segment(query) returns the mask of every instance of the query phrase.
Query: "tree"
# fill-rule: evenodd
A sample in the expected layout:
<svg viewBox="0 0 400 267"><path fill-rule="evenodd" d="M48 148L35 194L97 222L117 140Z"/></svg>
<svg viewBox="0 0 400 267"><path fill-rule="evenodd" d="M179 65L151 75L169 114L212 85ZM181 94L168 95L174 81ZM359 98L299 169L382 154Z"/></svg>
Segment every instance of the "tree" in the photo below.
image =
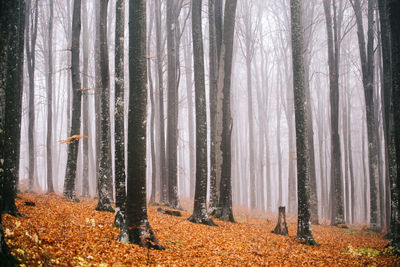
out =
<svg viewBox="0 0 400 267"><path fill-rule="evenodd" d="M174 0L169 0L166 9L167 14L166 18L167 38L168 77L168 93L167 112L168 116L167 135L167 159L168 181L168 203L172 208L180 208L177 189L177 162L178 128L178 76L177 67L178 69L177 61L179 61L177 55L179 47L177 44L176 32L178 27L177 24L179 23L177 19L179 14L178 5L178 1Z"/></svg>
<svg viewBox="0 0 400 267"><path fill-rule="evenodd" d="M224 17L221 53L219 65L218 86L218 91L217 110L218 108L218 102L222 101L222 121L216 121L223 124L217 126L217 131L222 128L221 138L220 136L221 144L220 149L222 153L221 178L220 185L220 194L218 206L214 215L223 220L234 222L234 219L232 209L232 192L231 169L231 144L232 122L230 106L231 77L232 67L233 43L235 20L235 16L237 4L237 0L233 0L225 3ZM218 167L218 159L217 161L217 169Z"/></svg>
<svg viewBox="0 0 400 267"><path fill-rule="evenodd" d="M339 52L340 54L339 47L338 23L336 19L336 9L335 0L333 3L334 11L333 9L334 22L332 22L331 7L331 0L323 0L327 31L328 47L329 82L330 86L331 129L331 149L332 153L331 160L331 194L330 196L332 209L331 218L331 225L344 224L343 191L341 163L341 151L339 131Z"/></svg>
<svg viewBox="0 0 400 267"><path fill-rule="evenodd" d="M202 2L201 0L194 0L192 3L192 25L193 51L195 94L196 126L196 180L195 191L194 208L192 216L189 219L189 221L209 225L217 225L208 217L207 210L207 206L206 202L207 198L207 130L206 107L205 82L204 71L204 58L203 43L201 18Z"/></svg>
<svg viewBox="0 0 400 267"><path fill-rule="evenodd" d="M35 54L37 36L38 22L38 0L34 1L34 7L31 7L33 0L28 0L26 7L27 12L26 13L27 16L26 21L26 55L28 71L29 79L29 90L28 127L28 140L29 154L28 177L28 191L33 191L34 182L35 160L34 134L35 130L35 82L34 84L35 76L35 67L36 59Z"/></svg>
<svg viewBox="0 0 400 267"><path fill-rule="evenodd" d="M356 19L357 27L357 32L359 47L362 77L364 92L367 127L369 175L370 189L370 220L371 228L378 231L381 227L378 217L379 215L379 199L377 190L378 188L378 153L375 129L377 125L374 114L374 103L373 99L374 85L374 30L374 20L373 16L375 7L375 0L368 0L368 11L367 48L365 45L365 41L362 17L361 5L360 0L355 0L350 2L352 3Z"/></svg>
<svg viewBox="0 0 400 267"><path fill-rule="evenodd" d="M308 132L306 128L307 118L304 73L303 48L303 30L302 25L301 0L290 0L291 20L292 49L293 71L293 83L295 115L296 135L297 167L297 182L298 200L298 221L297 238L299 241L309 245L317 245L312 234L310 219L310 205L309 164L308 142L307 137Z"/></svg>
<svg viewBox="0 0 400 267"><path fill-rule="evenodd" d="M162 67L163 63L163 46L162 42L161 19L161 1L155 1L156 35L157 61L157 70L158 84L160 120L159 127L159 141L158 143L160 159L160 164L159 168L160 172L160 185L161 189L160 196L160 202L166 203L167 199L167 175L165 153L165 138L164 115L164 92L163 71Z"/></svg>
<svg viewBox="0 0 400 267"><path fill-rule="evenodd" d="M71 57L71 69L73 93L72 96L72 114L70 136L80 136L81 102L81 93L82 95L79 66L79 50L81 23L81 0L74 0L72 27ZM66 171L64 183L64 196L69 199L78 202L80 200L76 197L75 186L77 164L78 148L78 141L72 141L68 146L68 155Z"/></svg>
<svg viewBox="0 0 400 267"><path fill-rule="evenodd" d="M1 86L0 91L4 96L4 103L1 99L1 105L0 109L2 112L0 127L0 159L0 187L1 199L0 214L7 213L14 216L21 216L15 204L15 199L18 183L21 125L21 115L23 79L23 58L25 19L25 1L20 0L18 1L7 1L1 2L0 15L0 28L2 36L0 44L0 52L5 61L0 64L0 84Z"/></svg>
<svg viewBox="0 0 400 267"><path fill-rule="evenodd" d="M53 42L53 26L54 8L54 4L52 0L49 0L49 4L50 14L48 24L48 51L47 74L47 80L46 78L47 86L47 139L46 143L47 159L47 193L51 193L54 192L53 182L52 165L52 126L53 128L52 120L53 112L52 108L53 100L52 102L53 88L53 55L52 51L53 47L52 40Z"/></svg>
<svg viewBox="0 0 400 267"><path fill-rule="evenodd" d="M110 204L109 193L109 180L112 179L110 170L111 156L111 150L110 143L111 139L110 134L110 114L109 101L110 97L109 92L109 83L110 85L109 76L108 52L107 39L107 20L108 0L101 0L100 3L100 59L101 85L100 89L101 91L101 131L100 154L100 162L98 180L97 187L98 185L98 193L99 201L96 210L113 212L114 211Z"/></svg>
<svg viewBox="0 0 400 267"><path fill-rule="evenodd" d="M125 5L123 0L118 0L116 3L115 50L115 183L116 205L116 211L114 224L118 226L122 226L125 218L126 186L125 182L126 178L125 171L125 148L124 125L124 19Z"/></svg>
<svg viewBox="0 0 400 267"><path fill-rule="evenodd" d="M392 210L391 233L391 240L390 244L395 247L398 253L400 253L400 203L399 199L400 195L400 172L399 168L400 164L400 23L398 19L398 15L400 11L400 4L398 1L390 0L388 2L390 26L391 53L392 65L391 63L392 89L392 96L393 128L393 132L390 132L395 140L395 149L397 173L395 179L391 180L391 204ZM395 150L389 147L389 150Z"/></svg>
<svg viewBox="0 0 400 267"><path fill-rule="evenodd" d="M127 227L128 241L140 246L157 249L165 249L160 245L151 228L147 217L146 194L146 128L147 106L147 89L146 85L147 81L146 64L146 0L131 0L129 4L129 72L130 76L129 85L129 105L128 122L131 126L128 130L128 161L127 192Z"/></svg>

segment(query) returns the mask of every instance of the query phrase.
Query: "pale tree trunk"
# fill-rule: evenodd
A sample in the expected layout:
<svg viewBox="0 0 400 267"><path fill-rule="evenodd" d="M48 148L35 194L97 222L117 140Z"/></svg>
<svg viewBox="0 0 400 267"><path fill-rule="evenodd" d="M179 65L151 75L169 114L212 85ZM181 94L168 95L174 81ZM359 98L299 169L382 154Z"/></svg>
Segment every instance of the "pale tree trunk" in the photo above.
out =
<svg viewBox="0 0 400 267"><path fill-rule="evenodd" d="M28 0L26 7L26 43L26 55L29 79L29 97L28 120L28 144L29 152L28 175L28 191L33 193L33 189L35 180L35 147L34 143L35 123L35 85L34 81L35 77L35 60L36 52L35 54L37 36L38 22L38 1L34 1L34 6L32 6L32 0Z"/></svg>
<svg viewBox="0 0 400 267"><path fill-rule="evenodd" d="M122 228L125 223L126 202L126 198L125 149L124 110L124 37L125 7L124 0L117 0L115 9L116 11L115 34L115 115L115 126L115 182L116 210L114 224L117 227Z"/></svg>
<svg viewBox="0 0 400 267"><path fill-rule="evenodd" d="M110 112L109 103L110 99L109 76L108 51L107 40L107 12L108 0L100 0L100 57L101 79L101 132L100 155L100 161L98 181L98 193L99 201L96 210L114 212L113 208L111 207L109 195L109 182L112 177L109 171L111 164L111 151L110 143L111 139L110 132Z"/></svg>
<svg viewBox="0 0 400 267"><path fill-rule="evenodd" d="M306 128L307 126L307 115L305 103L306 101L304 75L303 46L303 34L301 6L301 0L290 0L291 20L291 24L293 72L293 83L296 130L297 171L298 201L298 220L297 239L301 242L310 245L317 245L313 237L311 228L310 199L309 161L308 143L307 136L308 132Z"/></svg>
<svg viewBox="0 0 400 267"><path fill-rule="evenodd" d="M46 157L47 163L47 193L51 193L54 192L53 182L52 161L53 160L52 155L52 131L53 125L52 121L53 111L52 107L53 103L53 50L52 52L53 46L53 28L54 8L54 4L52 0L49 0L49 10L50 12L48 24L48 56L46 80L47 84L47 130L46 145L47 159Z"/></svg>
<svg viewBox="0 0 400 267"><path fill-rule="evenodd" d="M192 5L192 28L193 50L193 57L195 92L196 127L196 181L193 213L189 219L191 222L209 225L216 225L209 217L207 211L207 130L206 97L204 66L204 58L201 15L202 0L193 0Z"/></svg>
<svg viewBox="0 0 400 267"><path fill-rule="evenodd" d="M71 72L73 89L72 98L72 110L71 131L69 136L80 135L81 105L81 93L82 95L79 66L79 43L81 28L81 0L74 0L72 26L71 59ZM80 201L76 196L75 187L76 172L77 166L78 146L79 142L73 139L72 143L68 144L68 155L66 171L64 183L64 196L69 199L75 201Z"/></svg>
<svg viewBox="0 0 400 267"><path fill-rule="evenodd" d="M131 127L128 128L128 154L127 199L127 224L125 230L120 234L119 239L123 241L133 243L143 247L158 249L165 249L159 243L150 226L147 215L146 196L146 129L147 107L147 89L146 84L147 80L146 65L146 0L130 1L129 10L129 70L130 82L128 123Z"/></svg>

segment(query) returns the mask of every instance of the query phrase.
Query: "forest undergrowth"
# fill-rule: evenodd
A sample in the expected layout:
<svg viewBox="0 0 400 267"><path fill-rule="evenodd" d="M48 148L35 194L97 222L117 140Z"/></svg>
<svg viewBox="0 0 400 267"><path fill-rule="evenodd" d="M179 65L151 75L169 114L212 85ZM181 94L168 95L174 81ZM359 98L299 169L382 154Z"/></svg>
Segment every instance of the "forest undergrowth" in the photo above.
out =
<svg viewBox="0 0 400 267"><path fill-rule="evenodd" d="M157 206L148 206L149 221L158 239L167 249L162 251L149 250L136 245L121 243L116 240L120 230L113 227L113 213L95 211L96 200L84 199L79 203L72 203L57 195L20 194L16 202L20 212L25 216L21 218L3 215L4 228L7 244L23 266L172 266L285 266L339 266L400 266L400 257L391 254L391 248L385 248L388 242L379 234L369 231L364 227L341 228L323 225L313 226L313 235L320 246L312 247L296 242L296 218L288 218L289 237L285 237L271 233L276 224L276 215L265 215L261 213L248 213L239 208L235 209L236 223L225 222L215 219L219 227L213 227L195 224L186 219L192 214L188 211L182 211L182 217L175 217L157 212ZM27 202L34 202L36 206L27 206ZM183 201L184 208L189 205Z"/></svg>

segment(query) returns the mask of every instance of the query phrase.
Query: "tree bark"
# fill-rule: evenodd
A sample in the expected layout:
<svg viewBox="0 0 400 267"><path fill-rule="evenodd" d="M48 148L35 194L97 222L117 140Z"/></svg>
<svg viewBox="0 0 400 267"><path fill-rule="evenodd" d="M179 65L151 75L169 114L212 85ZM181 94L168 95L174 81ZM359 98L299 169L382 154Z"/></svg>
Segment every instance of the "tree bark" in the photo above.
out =
<svg viewBox="0 0 400 267"><path fill-rule="evenodd" d="M80 135L81 105L81 86L79 66L79 48L81 25L81 0L74 0L72 31L71 56L71 70L73 90L72 99L73 104L72 107L72 116L70 136ZM76 171L77 167L78 145L79 144L76 140L69 144L68 145L68 155L64 186L64 196L69 199L78 202L79 200L76 196L75 187Z"/></svg>
<svg viewBox="0 0 400 267"><path fill-rule="evenodd" d="M301 0L290 0L291 20L292 51L293 69L293 86L295 109L296 140L297 162L297 166L298 214L298 220L297 239L301 242L310 245L317 245L313 237L310 225L311 225L310 203L309 166L309 151L307 139L308 132L306 128L307 119L304 74L303 47L303 32L302 23Z"/></svg>
<svg viewBox="0 0 400 267"><path fill-rule="evenodd" d="M128 130L128 163L127 168L128 172L127 181L127 226L125 230L127 231L127 240L123 240L144 247L158 249L165 249L159 243L150 226L147 215L146 196L146 128L147 106L147 89L146 85L147 81L146 64L146 0L131 0L129 4L129 70L130 78L129 83L130 87L128 121L131 126ZM119 238L124 239L123 231Z"/></svg>
<svg viewBox="0 0 400 267"><path fill-rule="evenodd" d="M195 223L200 223L208 225L217 225L208 217L207 210L207 129L205 83L203 42L201 16L202 4L202 0L192 0L192 27L194 74L195 92L196 128L196 180L194 206L193 214L188 220Z"/></svg>
<svg viewBox="0 0 400 267"><path fill-rule="evenodd" d="M125 157L124 112L124 37L125 7L124 0L117 0L116 5L115 39L115 181L116 209L114 225L121 228L125 222L126 198L126 190Z"/></svg>
<svg viewBox="0 0 400 267"><path fill-rule="evenodd" d="M100 155L100 161L98 181L98 193L99 201L96 210L114 212L114 211L110 203L109 192L110 188L108 187L110 179L112 179L111 173L109 171L111 164L111 150L110 143L111 139L110 130L110 111L109 104L110 98L109 87L110 83L109 78L108 50L107 39L107 14L108 0L100 0L100 57L101 79L101 132Z"/></svg>
<svg viewBox="0 0 400 267"><path fill-rule="evenodd" d="M281 235L288 236L288 230L286 222L285 207L283 206L279 206L279 212L277 225L273 231L273 233Z"/></svg>

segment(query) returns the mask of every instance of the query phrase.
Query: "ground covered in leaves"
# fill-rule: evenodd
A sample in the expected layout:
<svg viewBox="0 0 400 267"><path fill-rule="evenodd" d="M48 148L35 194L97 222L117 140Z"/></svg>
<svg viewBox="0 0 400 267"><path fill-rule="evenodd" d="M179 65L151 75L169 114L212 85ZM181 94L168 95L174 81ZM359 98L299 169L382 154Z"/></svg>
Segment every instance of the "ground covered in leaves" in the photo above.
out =
<svg viewBox="0 0 400 267"><path fill-rule="evenodd" d="M20 218L3 215L6 240L13 254L26 266L141 266L149 265L162 266L227 266L231 265L242 266L285 265L290 266L301 265L324 266L334 265L351 266L400 266L400 258L391 254L390 248L385 248L387 241L377 234L360 228L351 228L347 229L328 226L313 226L314 237L321 246L313 247L300 244L295 241L296 229L295 218L289 219L289 237L272 234L277 219L257 218L244 214L237 210L236 215L237 223L231 223L215 220L219 227L212 227L191 223L186 219L192 214L184 210L181 217L174 217L157 212L157 206L149 206L149 217L150 223L159 241L167 248L163 251L148 250L135 245L120 243L116 239L120 231L112 226L113 214L94 210L97 204L95 200L83 199L81 203L73 203L55 195L43 195L23 194L16 201L19 211L26 217ZM26 206L27 201L34 202L36 206Z"/></svg>

